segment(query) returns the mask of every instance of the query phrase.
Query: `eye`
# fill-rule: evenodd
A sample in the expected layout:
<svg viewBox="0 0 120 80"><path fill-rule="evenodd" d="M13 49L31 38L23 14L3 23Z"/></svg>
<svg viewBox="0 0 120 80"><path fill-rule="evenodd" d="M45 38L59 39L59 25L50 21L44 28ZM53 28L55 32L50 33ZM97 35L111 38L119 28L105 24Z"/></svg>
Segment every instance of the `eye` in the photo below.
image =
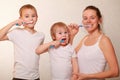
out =
<svg viewBox="0 0 120 80"><path fill-rule="evenodd" d="M58 34L62 34L60 31Z"/></svg>
<svg viewBox="0 0 120 80"><path fill-rule="evenodd" d="M68 34L67 30L66 32L63 33Z"/></svg>
<svg viewBox="0 0 120 80"><path fill-rule="evenodd" d="M96 18L92 16L91 19L95 19Z"/></svg>
<svg viewBox="0 0 120 80"><path fill-rule="evenodd" d="M37 17L34 15L32 15L32 17Z"/></svg>
<svg viewBox="0 0 120 80"><path fill-rule="evenodd" d="M25 16L27 18L30 16Z"/></svg>
<svg viewBox="0 0 120 80"><path fill-rule="evenodd" d="M83 17L83 20L87 20L87 17Z"/></svg>

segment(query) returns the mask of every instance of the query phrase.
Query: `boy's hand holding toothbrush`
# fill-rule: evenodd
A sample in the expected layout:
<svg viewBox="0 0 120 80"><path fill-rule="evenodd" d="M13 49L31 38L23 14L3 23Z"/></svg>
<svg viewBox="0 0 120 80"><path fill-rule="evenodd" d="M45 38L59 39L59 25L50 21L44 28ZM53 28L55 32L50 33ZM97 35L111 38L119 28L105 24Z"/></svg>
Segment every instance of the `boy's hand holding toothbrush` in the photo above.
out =
<svg viewBox="0 0 120 80"><path fill-rule="evenodd" d="M16 24L14 25L18 26L25 25L33 23L33 21L25 21L21 19L17 19L19 20L16 20Z"/></svg>

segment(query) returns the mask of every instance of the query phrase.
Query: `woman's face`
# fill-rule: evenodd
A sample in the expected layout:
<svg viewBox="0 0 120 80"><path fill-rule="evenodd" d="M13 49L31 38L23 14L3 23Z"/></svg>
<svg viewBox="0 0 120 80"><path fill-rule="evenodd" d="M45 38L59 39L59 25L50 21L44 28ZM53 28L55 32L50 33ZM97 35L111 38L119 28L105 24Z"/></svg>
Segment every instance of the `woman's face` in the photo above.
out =
<svg viewBox="0 0 120 80"><path fill-rule="evenodd" d="M96 30L98 30L98 25L100 22L100 20L97 15L95 10L89 9L88 9L84 11L83 14L83 21L82 19L83 25L87 25L89 26L85 26L85 27L88 32L92 32Z"/></svg>

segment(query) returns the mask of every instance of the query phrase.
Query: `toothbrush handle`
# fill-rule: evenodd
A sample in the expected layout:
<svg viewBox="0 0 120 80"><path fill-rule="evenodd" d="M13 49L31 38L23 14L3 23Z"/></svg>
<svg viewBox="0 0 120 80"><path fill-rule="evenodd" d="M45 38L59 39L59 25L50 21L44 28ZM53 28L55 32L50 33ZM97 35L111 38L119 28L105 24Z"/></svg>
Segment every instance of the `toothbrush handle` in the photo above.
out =
<svg viewBox="0 0 120 80"><path fill-rule="evenodd" d="M24 22L22 22L22 25L27 24ZM19 26L21 26L17 23L14 25Z"/></svg>
<svg viewBox="0 0 120 80"><path fill-rule="evenodd" d="M50 45L49 49L50 48L54 48L56 46L54 45ZM61 41L60 39L60 43L64 42L63 38Z"/></svg>
<svg viewBox="0 0 120 80"><path fill-rule="evenodd" d="M17 23L14 25L19 26L21 26Z"/></svg>

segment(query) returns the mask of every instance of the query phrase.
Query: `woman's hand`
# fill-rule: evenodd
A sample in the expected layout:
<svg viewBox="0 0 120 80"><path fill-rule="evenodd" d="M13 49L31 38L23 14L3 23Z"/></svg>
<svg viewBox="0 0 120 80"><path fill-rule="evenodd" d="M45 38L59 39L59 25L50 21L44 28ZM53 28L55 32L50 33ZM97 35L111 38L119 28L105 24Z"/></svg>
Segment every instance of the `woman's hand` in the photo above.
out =
<svg viewBox="0 0 120 80"><path fill-rule="evenodd" d="M71 24L67 26L69 27L68 28L70 33L70 42L72 45L73 40L75 36L78 32L79 30L79 26L76 24Z"/></svg>
<svg viewBox="0 0 120 80"><path fill-rule="evenodd" d="M80 73L78 79L76 80L87 80L87 74Z"/></svg>
<svg viewBox="0 0 120 80"><path fill-rule="evenodd" d="M79 25L71 23L69 26L68 24L68 26L70 33L71 36L74 36L78 33L79 29Z"/></svg>

